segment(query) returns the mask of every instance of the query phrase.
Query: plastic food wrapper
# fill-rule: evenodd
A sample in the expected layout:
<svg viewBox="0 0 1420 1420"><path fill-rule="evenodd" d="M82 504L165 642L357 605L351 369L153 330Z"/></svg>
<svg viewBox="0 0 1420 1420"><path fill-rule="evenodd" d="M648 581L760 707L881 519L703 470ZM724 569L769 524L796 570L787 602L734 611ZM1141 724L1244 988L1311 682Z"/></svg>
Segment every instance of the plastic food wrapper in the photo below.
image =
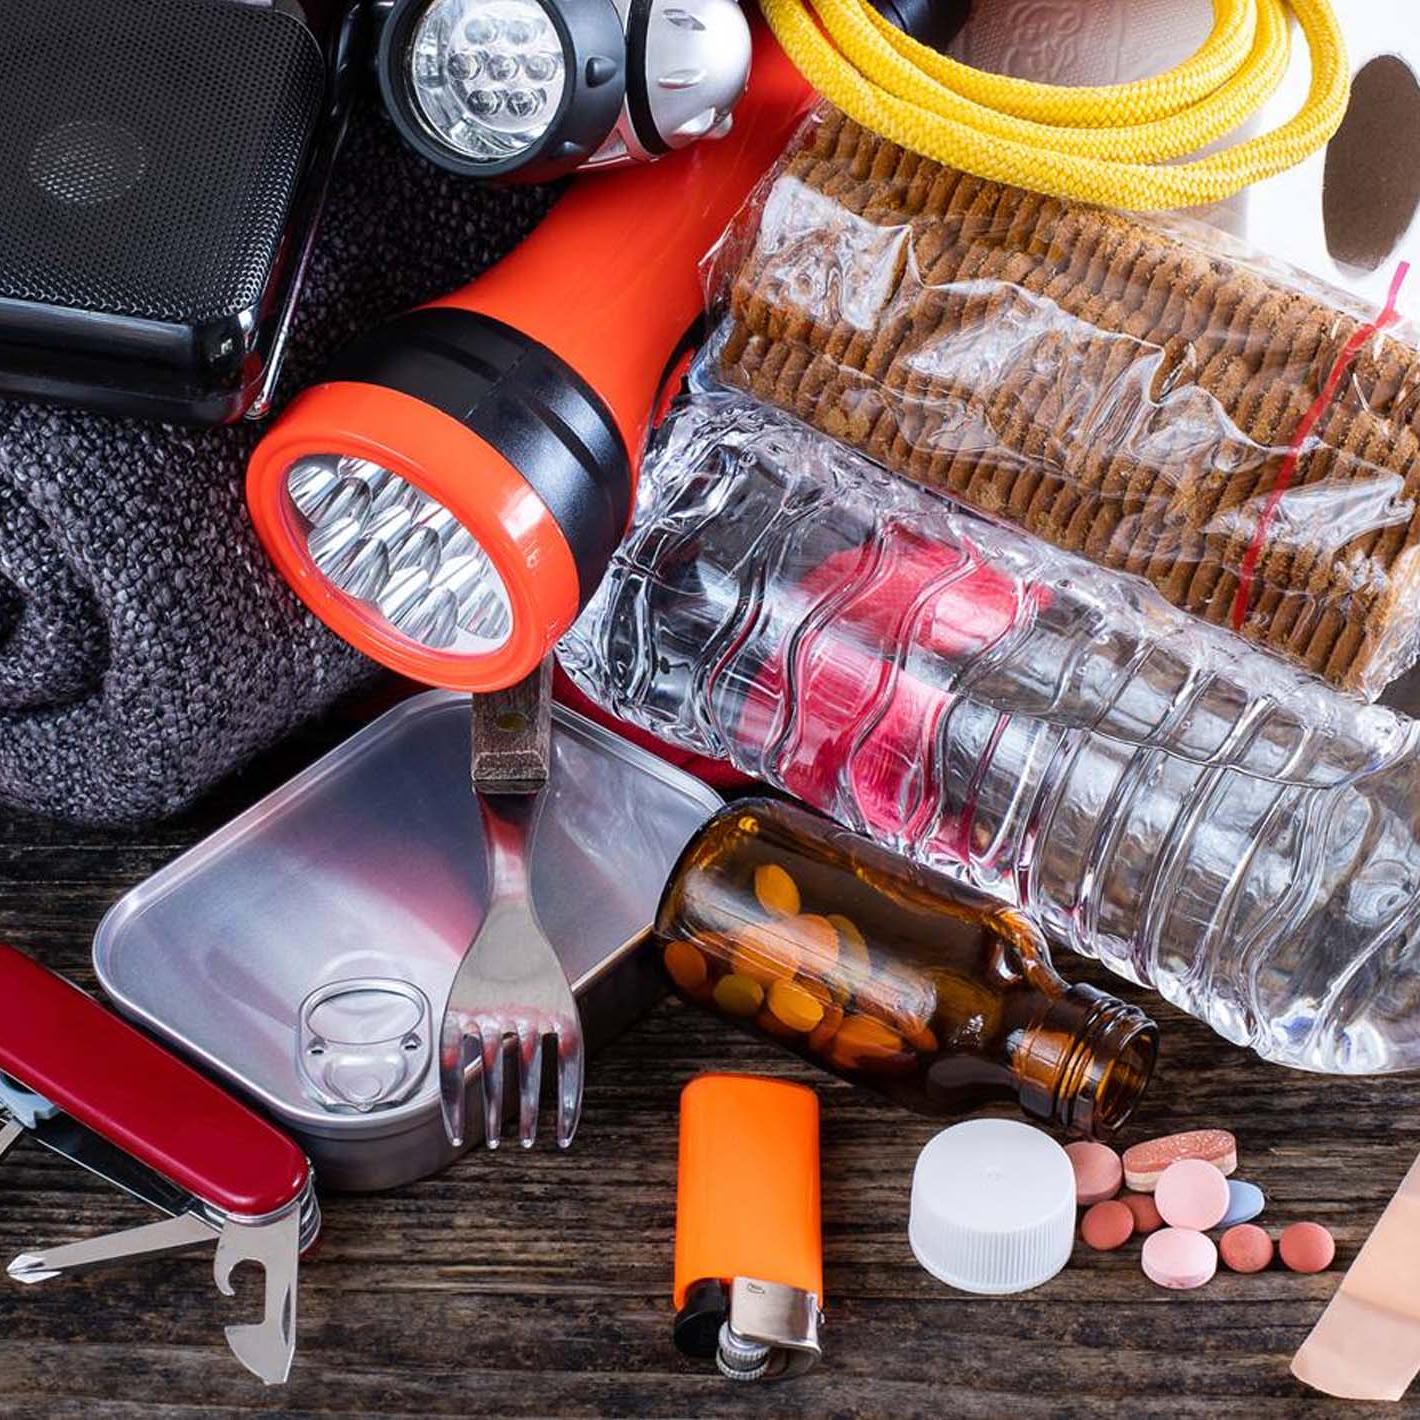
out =
<svg viewBox="0 0 1420 1420"><path fill-rule="evenodd" d="M807 123L722 243L708 271L713 306L723 317L713 343L719 376L863 451L883 465L1104 566L1147 579L1178 607L1243 635L1370 699L1420 654L1420 352L1396 308L1406 267L1400 264L1379 309L1251 253L1218 230L1167 218L1141 220L968 177L907 152L824 107Z"/></svg>

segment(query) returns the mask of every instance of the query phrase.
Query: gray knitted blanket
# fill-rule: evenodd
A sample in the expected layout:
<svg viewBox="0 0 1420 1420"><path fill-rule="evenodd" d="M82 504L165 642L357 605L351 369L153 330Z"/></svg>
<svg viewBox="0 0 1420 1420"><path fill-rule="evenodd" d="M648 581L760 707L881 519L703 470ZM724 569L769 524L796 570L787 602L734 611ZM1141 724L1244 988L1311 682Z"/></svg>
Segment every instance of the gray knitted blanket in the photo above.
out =
<svg viewBox="0 0 1420 1420"><path fill-rule="evenodd" d="M132 822L178 811L225 774L362 681L373 666L318 626L270 568L247 521L242 489L246 458L261 431L247 426L204 431L118 420L74 411L0 402L0 802L79 822ZM283 393L288 397L311 379L332 349L374 322L457 285L512 246L544 211L553 194L539 189L481 189L443 174L406 152L382 116L368 105L357 117L340 165L293 334Z"/></svg>

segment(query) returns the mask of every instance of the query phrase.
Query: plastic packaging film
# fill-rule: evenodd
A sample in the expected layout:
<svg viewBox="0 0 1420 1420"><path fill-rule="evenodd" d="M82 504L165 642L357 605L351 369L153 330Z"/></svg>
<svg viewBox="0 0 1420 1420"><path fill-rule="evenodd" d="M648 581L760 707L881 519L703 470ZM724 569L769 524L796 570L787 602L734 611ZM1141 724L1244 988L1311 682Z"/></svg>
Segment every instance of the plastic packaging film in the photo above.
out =
<svg viewBox="0 0 1420 1420"><path fill-rule="evenodd" d="M699 392L672 413L646 463L633 526L592 603L560 647L564 666L587 693L624 720L785 789L842 822L1032 912L1054 940L1094 956L1271 1059L1316 1070L1361 1074L1420 1066L1420 825L1420 734L1405 716L1357 702L1286 662L1174 609L1143 581L1121 577L887 474L842 444L738 393Z"/></svg>
<svg viewBox="0 0 1420 1420"><path fill-rule="evenodd" d="M1112 569L1144 577L1180 609L1234 629L1342 686L1372 698L1420 652L1420 503L1420 359L1391 302L1374 311L1261 260L1211 228L1141 220L964 176L911 154L824 108L800 134L722 245L711 271L712 295L725 315L716 344L722 377L860 449L885 466Z"/></svg>

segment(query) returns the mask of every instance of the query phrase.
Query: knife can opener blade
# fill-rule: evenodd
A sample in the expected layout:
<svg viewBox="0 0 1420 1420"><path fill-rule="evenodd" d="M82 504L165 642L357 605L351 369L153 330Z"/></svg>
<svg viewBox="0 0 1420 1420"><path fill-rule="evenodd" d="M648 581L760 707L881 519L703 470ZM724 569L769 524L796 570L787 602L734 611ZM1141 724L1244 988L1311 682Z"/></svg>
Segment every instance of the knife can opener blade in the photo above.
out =
<svg viewBox="0 0 1420 1420"><path fill-rule="evenodd" d="M268 1385L285 1382L294 1355L298 1256L313 1244L321 1223L310 1166L294 1142L72 984L14 949L0 943L0 1156L28 1136L169 1216L143 1226L15 1257L6 1270L16 1282L38 1283L63 1274L131 1259L157 1257L215 1242L214 1281L221 1292L232 1296L231 1275L241 1262L257 1262L265 1273L265 1303L262 1321L226 1327L227 1340L237 1358Z"/></svg>

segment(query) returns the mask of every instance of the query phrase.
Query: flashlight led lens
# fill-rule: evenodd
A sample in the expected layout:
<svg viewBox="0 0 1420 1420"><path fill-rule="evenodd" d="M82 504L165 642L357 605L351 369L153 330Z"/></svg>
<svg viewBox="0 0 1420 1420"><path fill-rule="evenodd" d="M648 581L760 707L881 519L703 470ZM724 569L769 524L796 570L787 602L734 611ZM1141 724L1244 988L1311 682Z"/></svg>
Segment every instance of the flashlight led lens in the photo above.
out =
<svg viewBox="0 0 1420 1420"><path fill-rule="evenodd" d="M566 85L566 65L561 37L537 0L433 0L416 24L409 53L409 78L419 118L435 139L475 162L502 163L533 147L545 135L557 115Z"/></svg>
<svg viewBox="0 0 1420 1420"><path fill-rule="evenodd" d="M490 654L507 643L513 624L507 587L480 544L449 510L395 473L368 460L332 455L318 455L298 460L286 474L286 488L315 568L346 596L380 614L397 631L426 648L458 654Z"/></svg>

